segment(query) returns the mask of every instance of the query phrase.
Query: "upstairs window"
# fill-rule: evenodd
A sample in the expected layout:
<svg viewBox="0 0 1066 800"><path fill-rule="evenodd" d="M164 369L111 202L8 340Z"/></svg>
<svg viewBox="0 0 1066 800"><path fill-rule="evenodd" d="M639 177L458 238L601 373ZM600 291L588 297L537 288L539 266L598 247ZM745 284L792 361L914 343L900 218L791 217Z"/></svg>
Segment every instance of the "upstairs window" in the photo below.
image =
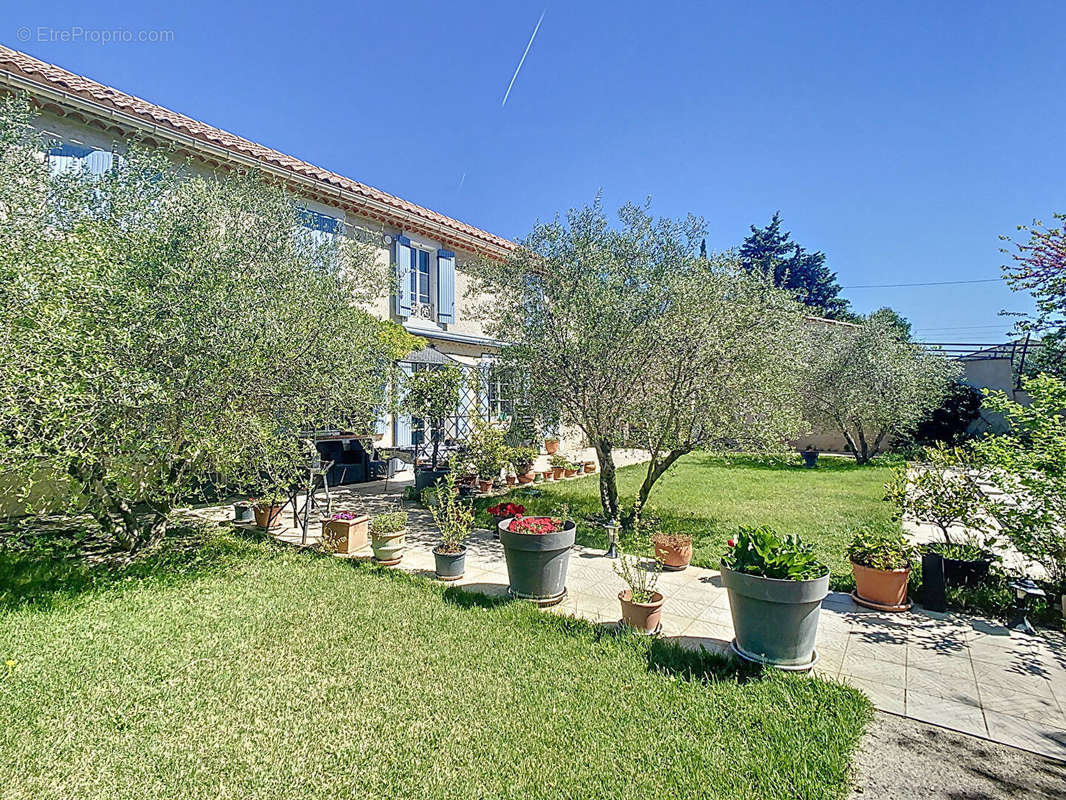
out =
<svg viewBox="0 0 1066 800"><path fill-rule="evenodd" d="M308 209L301 209L300 214L300 223L310 231L315 242L320 244L331 239L340 233L342 229L340 220L330 216Z"/></svg>
<svg viewBox="0 0 1066 800"><path fill-rule="evenodd" d="M85 169L92 175L103 175L110 170L114 162L113 154L104 150L75 144L66 143L52 148L48 152L46 158L52 174L57 175L67 172L75 172Z"/></svg>
<svg viewBox="0 0 1066 800"><path fill-rule="evenodd" d="M431 307L430 268L430 252L411 247L411 267L410 274L411 296L414 302L427 307ZM427 318L432 315L431 310Z"/></svg>

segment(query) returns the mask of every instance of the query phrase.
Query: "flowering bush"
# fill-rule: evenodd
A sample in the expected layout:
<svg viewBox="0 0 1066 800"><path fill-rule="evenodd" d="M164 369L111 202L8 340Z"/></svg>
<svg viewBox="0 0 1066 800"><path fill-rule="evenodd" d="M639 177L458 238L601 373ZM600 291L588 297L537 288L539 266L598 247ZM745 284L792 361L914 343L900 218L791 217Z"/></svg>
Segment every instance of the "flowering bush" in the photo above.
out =
<svg viewBox="0 0 1066 800"><path fill-rule="evenodd" d="M526 517L518 516L508 525L508 530L512 532L541 535L562 531L565 522L559 517Z"/></svg>
<svg viewBox="0 0 1066 800"><path fill-rule="evenodd" d="M523 505L508 502L490 506L487 510L492 516L501 518L516 517L523 515L526 509Z"/></svg>

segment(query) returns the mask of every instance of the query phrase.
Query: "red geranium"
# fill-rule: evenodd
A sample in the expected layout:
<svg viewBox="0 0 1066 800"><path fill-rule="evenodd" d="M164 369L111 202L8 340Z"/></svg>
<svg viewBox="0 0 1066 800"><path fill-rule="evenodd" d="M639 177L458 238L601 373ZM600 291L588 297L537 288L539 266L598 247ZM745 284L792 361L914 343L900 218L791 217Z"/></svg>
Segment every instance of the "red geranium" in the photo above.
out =
<svg viewBox="0 0 1066 800"><path fill-rule="evenodd" d="M522 505L509 502L502 503L492 506L487 509L490 514L497 517L516 517L525 513L525 507Z"/></svg>
<svg viewBox="0 0 1066 800"><path fill-rule="evenodd" d="M542 535L561 531L564 526L563 520L555 517L525 517L519 516L512 520L508 527L508 531L519 533Z"/></svg>

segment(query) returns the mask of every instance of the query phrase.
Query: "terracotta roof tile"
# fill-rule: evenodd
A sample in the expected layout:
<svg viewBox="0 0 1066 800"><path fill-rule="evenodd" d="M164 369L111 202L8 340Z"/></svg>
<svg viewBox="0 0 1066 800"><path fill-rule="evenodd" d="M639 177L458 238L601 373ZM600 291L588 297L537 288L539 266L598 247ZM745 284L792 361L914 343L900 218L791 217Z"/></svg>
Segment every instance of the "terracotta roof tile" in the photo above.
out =
<svg viewBox="0 0 1066 800"><path fill-rule="evenodd" d="M149 123L166 127L265 163L272 164L332 186L375 200L399 212L397 219L400 224L413 218L446 228L484 243L493 249L507 251L515 246L508 240L444 215L403 200L380 190L193 119L34 58L24 53L0 45L0 69L46 87L72 93L84 99L131 114Z"/></svg>

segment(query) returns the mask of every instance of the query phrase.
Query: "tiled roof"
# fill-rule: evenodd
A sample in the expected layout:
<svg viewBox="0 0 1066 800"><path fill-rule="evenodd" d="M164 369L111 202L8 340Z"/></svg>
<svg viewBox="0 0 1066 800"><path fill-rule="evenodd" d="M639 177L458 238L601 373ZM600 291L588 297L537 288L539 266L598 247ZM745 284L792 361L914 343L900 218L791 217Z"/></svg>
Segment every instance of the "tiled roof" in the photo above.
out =
<svg viewBox="0 0 1066 800"><path fill-rule="evenodd" d="M486 252L498 254L512 250L514 245L508 240L351 179L222 130L34 58L24 53L0 45L0 73L7 72L31 82L138 118L155 126L162 127L272 166L321 183L324 188L330 187L368 199L385 208L390 221L402 228L417 228L419 222L432 226L425 231L432 232L442 228L457 235L461 241L480 243Z"/></svg>

